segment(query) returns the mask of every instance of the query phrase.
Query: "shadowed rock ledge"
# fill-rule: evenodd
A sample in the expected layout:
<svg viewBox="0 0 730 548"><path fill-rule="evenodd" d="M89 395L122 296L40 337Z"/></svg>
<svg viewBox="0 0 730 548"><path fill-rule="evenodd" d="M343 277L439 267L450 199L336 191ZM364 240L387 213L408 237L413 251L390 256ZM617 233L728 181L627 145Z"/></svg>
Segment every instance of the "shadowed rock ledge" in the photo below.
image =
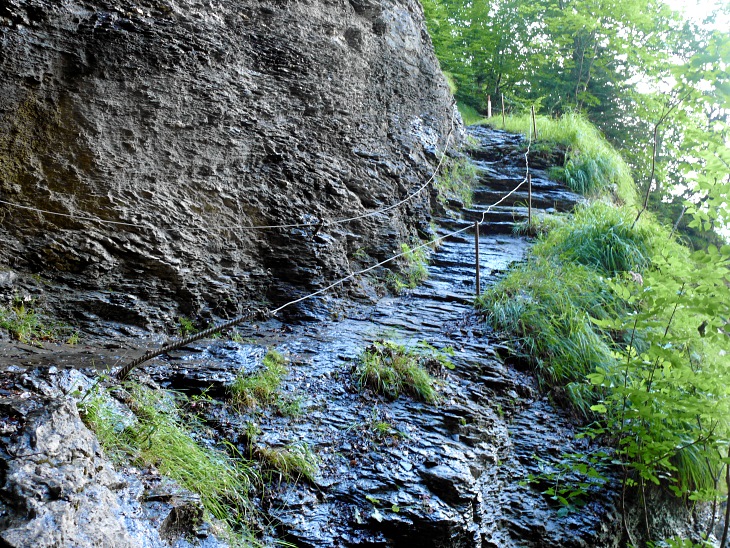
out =
<svg viewBox="0 0 730 548"><path fill-rule="evenodd" d="M9 295L22 291L45 295L48 306L78 325L111 320L148 329L168 324L174 314L223 315L240 311L245 302L268 297L276 303L349 272L348 255L368 243L371 256L385 256L424 224L429 202L425 191L406 206L378 216L317 230L298 228L257 231L223 227L320 222L361 214L398 201L425 181L436 150L443 149L454 110L424 25L418 0L283 1L111 0L6 0L0 8L0 201L67 214L59 217L0 204L0 290ZM105 225L85 219L89 217L131 224Z"/></svg>

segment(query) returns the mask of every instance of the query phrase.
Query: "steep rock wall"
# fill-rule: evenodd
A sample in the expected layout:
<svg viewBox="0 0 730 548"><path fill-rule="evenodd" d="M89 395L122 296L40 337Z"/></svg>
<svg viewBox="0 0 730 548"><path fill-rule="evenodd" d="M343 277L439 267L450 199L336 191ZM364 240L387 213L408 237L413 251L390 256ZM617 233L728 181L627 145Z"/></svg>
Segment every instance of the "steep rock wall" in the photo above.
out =
<svg viewBox="0 0 730 548"><path fill-rule="evenodd" d="M361 214L398 201L425 181L436 150L443 149L455 108L436 61L418 0L88 0L4 0L0 6L0 201L69 215L57 216L0 204L0 288L7 296L32 282L27 273L40 274L49 305L80 321L109 320L149 327L168 323L174 314L235 313L249 300L268 298L280 302L349 272L348 255L363 247L373 257L383 257L424 224L429 202L427 193L389 213L322 229L302 228L247 230L234 227L327 221ZM125 224L103 224L87 218L107 220Z"/></svg>

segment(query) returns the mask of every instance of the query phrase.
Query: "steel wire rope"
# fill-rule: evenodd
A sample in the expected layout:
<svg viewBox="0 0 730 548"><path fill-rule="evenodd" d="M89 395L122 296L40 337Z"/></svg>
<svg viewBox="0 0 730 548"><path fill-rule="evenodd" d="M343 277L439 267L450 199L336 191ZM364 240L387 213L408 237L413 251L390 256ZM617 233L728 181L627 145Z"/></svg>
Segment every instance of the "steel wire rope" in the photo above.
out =
<svg viewBox="0 0 730 548"><path fill-rule="evenodd" d="M120 381L126 379L133 369L139 365L153 358L165 353L179 348L212 334L235 326L257 316L265 318L274 316L283 310L289 307L322 294L348 281L371 271L417 250L432 246L446 239L471 229L473 225L469 225L423 243L410 249L397 254L364 269L352 273L318 290L288 302L273 310L259 309L253 310L233 319L216 326L212 326L198 333L192 334L179 341L167 344L156 350L151 350L131 361L116 372L114 376ZM521 187L528 179L527 175L518 185L498 201L488 206L482 216L482 220L478 224L482 224L487 213L504 201ZM529 155L531 144L531 139L525 154L526 162L526 171L529 175Z"/></svg>
<svg viewBox="0 0 730 548"><path fill-rule="evenodd" d="M370 217L376 216L399 207L419 195L434 180L442 165L447 154L449 143L453 135L455 116L454 112L451 119L451 127L445 141L444 150L434 170L427 180L416 190L409 195L395 203L381 209L354 216L328 221L284 224L276 225L216 225L205 227L199 226L187 227L190 231L246 230L262 230L300 228L310 228L332 226ZM157 228L153 226L140 223L107 220L89 216L55 212L38 208L17 204L0 199L0 203L14 208L27 210L39 213L73 219L79 221L86 221L115 226L124 226L145 229ZM161 230L168 231L179 229L173 228L156 227Z"/></svg>

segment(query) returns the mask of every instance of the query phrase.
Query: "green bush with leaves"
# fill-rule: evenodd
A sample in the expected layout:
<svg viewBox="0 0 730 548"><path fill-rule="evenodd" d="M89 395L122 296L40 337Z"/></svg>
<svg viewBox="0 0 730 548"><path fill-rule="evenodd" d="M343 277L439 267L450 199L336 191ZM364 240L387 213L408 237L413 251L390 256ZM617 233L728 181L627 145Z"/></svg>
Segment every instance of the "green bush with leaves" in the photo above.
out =
<svg viewBox="0 0 730 548"><path fill-rule="evenodd" d="M655 257L652 269L644 275L642 285L628 286L617 281L610 282L612 290L628 303L630 315L596 321L603 329L628 332L628 342L616 351L616 363L611 367L598 368L588 379L605 394L602 401L592 407L603 419L605 430L599 428L598 433L609 433L616 441L618 454L635 474L633 480L666 486L678 495L699 499L717 496L717 483L728 449L730 434L730 365L727 359L730 349L726 323L730 317L730 273L730 246L688 256L675 254Z"/></svg>
<svg viewBox="0 0 730 548"><path fill-rule="evenodd" d="M435 380L428 372L425 367L429 363L441 366L441 362L432 356L431 352L409 348L391 341L380 340L373 343L360 357L354 372L354 378L357 385L361 390L367 387L394 400L402 394L408 394L418 399L431 403L435 403L439 400Z"/></svg>

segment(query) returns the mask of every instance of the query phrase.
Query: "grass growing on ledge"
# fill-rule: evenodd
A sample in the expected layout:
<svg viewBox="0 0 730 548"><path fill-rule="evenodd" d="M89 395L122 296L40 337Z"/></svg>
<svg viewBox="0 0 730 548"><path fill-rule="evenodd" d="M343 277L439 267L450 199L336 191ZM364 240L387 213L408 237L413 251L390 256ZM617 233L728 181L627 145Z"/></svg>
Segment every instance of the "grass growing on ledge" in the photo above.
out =
<svg viewBox="0 0 730 548"><path fill-rule="evenodd" d="M313 482L318 470L318 460L315 454L309 446L303 443L296 443L280 448L264 447L256 449L254 456L261 464L265 472L278 475L284 480L296 482L303 478Z"/></svg>
<svg viewBox="0 0 730 548"><path fill-rule="evenodd" d="M472 125L482 121L486 118L481 114L474 108L468 105L461 103L457 103L457 107L465 125Z"/></svg>
<svg viewBox="0 0 730 548"><path fill-rule="evenodd" d="M544 256L558 256L563 259L596 269L600 274L611 276L630 271L642 272L649 264L652 250L662 245L657 240L667 236L657 226L646 223L633 224L634 214L626 208L619 208L609 203L601 201L595 201L588 205L577 206L569 222L555 225L553 230L547 231L546 236L536 247L535 253Z"/></svg>
<svg viewBox="0 0 730 548"><path fill-rule="evenodd" d="M355 369L354 374L355 382L361 390L367 387L378 393L393 399L404 393L426 402L433 403L438 402L438 394L435 387L435 381L424 367L424 362L435 359L426 353L422 353L390 341L377 341L363 352Z"/></svg>
<svg viewBox="0 0 730 548"><path fill-rule="evenodd" d="M596 321L621 315L625 312L624 304L606 284L606 277L624 275L631 271L639 273L647 266L654 250L660 247L667 235L660 227L649 222L632 225L632 211L596 200L589 205L578 206L573 215L551 225L551 230L541 235L526 262L509 272L507 276L477 299L477 307L483 311L486 321L496 330L511 337L517 353L530 358L543 387L564 390L569 401L587 415L597 396L585 382L586 377L598 368L612 367L616 362L614 355L617 348L609 334L596 325Z"/></svg>
<svg viewBox="0 0 730 548"><path fill-rule="evenodd" d="M531 360L543 388L565 388L569 401L583 412L587 412L594 399L584 388L584 379L598 367L613 363L613 349L604 339L590 318L605 318L616 304L597 274L588 268L535 254L525 263L513 270L499 283L478 297L476 306L483 312L488 325L512 340L514 352Z"/></svg>
<svg viewBox="0 0 730 548"><path fill-rule="evenodd" d="M611 195L621 204L632 206L637 203L637 193L630 169L620 154L611 146L598 129L579 114L568 113L559 118L553 118L538 116L536 121L539 143L550 145L559 145L567 148L565 164L553 170L553 176L567 184L570 188L579 193L592 196L607 194ZM528 135L532 127L530 114L506 116L506 131ZM494 118L483 122L501 128L501 119Z"/></svg>
<svg viewBox="0 0 730 548"><path fill-rule="evenodd" d="M279 389L284 378L288 373L286 366L287 359L274 349L268 351L263 360L263 368L252 375L246 375L240 371L230 390L232 402L236 405L243 408L255 408L274 404L279 401Z"/></svg>
<svg viewBox="0 0 730 548"><path fill-rule="evenodd" d="M726 454L730 406L727 359L730 343L726 333L730 247L691 254L670 237L670 231L648 215L633 225L633 211L599 201L578 208L573 216L567 216L539 238L526 262L515 268L476 301L487 323L509 340L515 352L531 361L542 387L560 401L568 401L592 423L587 434L613 446L612 460L620 461L627 472L627 486L662 485L679 496L700 500L724 496L714 488Z"/></svg>
<svg viewBox="0 0 730 548"><path fill-rule="evenodd" d="M428 268L429 252L427 248L423 247L417 247L413 249L406 243L402 243L401 248L402 258L405 265L400 273L390 272L386 278L386 284L390 290L396 293L400 293L405 289L413 289L428 278Z"/></svg>
<svg viewBox="0 0 730 548"><path fill-rule="evenodd" d="M22 343L40 345L44 341L58 341L66 339L67 344L77 344L79 334L69 327L56 323L46 323L36 307L36 301L29 296L21 297L16 295L9 306L0 306L0 329L6 329L12 337Z"/></svg>
<svg viewBox="0 0 730 548"><path fill-rule="evenodd" d="M118 460L128 460L138 466L155 466L162 474L175 480L183 487L200 495L204 510L227 525L229 534L241 541L241 535L234 535L234 530L243 528L242 537L255 545L255 541L244 528L253 511L248 496L251 486L260 481L249 462L230 456L226 451L203 445L193 439L192 432L197 420L189 416L182 416L174 394L160 390L152 390L137 384L127 384L125 400L133 415L124 412L103 390L89 395L80 404L80 411L84 421L96 434L106 453Z"/></svg>
<svg viewBox="0 0 730 548"><path fill-rule="evenodd" d="M477 172L475 166L465 157L460 158L446 158L440 174L434 179L434 186L438 192L438 198L441 203L445 203L450 199L455 199L459 201L466 207L470 207L473 202L473 189L477 181Z"/></svg>

